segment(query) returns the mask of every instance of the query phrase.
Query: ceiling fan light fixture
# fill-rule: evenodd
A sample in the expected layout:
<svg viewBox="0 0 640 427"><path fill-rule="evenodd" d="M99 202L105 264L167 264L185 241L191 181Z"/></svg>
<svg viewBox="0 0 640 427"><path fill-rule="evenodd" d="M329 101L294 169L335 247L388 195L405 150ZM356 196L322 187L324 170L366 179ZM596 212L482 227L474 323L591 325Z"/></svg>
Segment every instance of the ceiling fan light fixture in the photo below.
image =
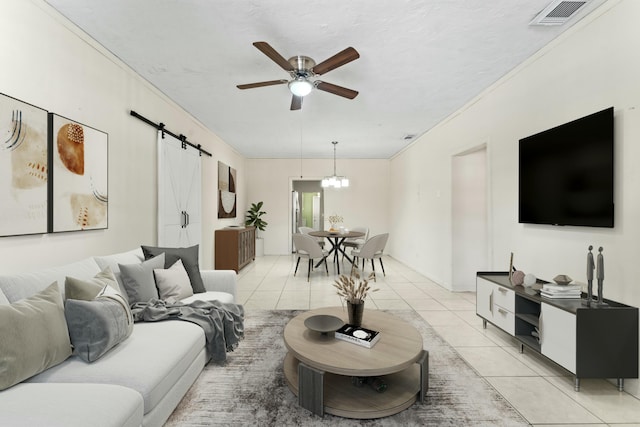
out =
<svg viewBox="0 0 640 427"><path fill-rule="evenodd" d="M288 83L289 89L293 95L303 97L307 95L311 92L313 88L313 84L308 80L304 77L298 77Z"/></svg>

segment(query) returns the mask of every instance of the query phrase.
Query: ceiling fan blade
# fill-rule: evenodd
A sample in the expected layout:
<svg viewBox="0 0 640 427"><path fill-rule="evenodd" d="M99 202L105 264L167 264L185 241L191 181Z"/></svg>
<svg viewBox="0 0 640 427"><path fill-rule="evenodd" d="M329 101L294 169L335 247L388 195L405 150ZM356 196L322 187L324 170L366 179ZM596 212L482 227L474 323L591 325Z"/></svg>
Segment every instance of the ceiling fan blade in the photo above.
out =
<svg viewBox="0 0 640 427"><path fill-rule="evenodd" d="M349 47L313 67L312 70L315 74L320 75L324 74L332 70L348 63L359 58L360 56L358 52L352 47Z"/></svg>
<svg viewBox="0 0 640 427"><path fill-rule="evenodd" d="M273 85L284 84L288 82L287 80L282 79L280 80L276 80L260 82L248 84L245 84L237 85L237 88L242 89L247 89L260 87L269 86Z"/></svg>
<svg viewBox="0 0 640 427"><path fill-rule="evenodd" d="M273 48L266 42L261 41L255 42L252 44L263 53L287 72L294 70L294 67L283 57Z"/></svg>
<svg viewBox="0 0 640 427"><path fill-rule="evenodd" d="M291 106L290 110L300 110L302 106L302 103L303 97L293 95L292 98Z"/></svg>
<svg viewBox="0 0 640 427"><path fill-rule="evenodd" d="M359 92L333 84L319 81L315 81L315 85L317 89L350 99L355 98Z"/></svg>

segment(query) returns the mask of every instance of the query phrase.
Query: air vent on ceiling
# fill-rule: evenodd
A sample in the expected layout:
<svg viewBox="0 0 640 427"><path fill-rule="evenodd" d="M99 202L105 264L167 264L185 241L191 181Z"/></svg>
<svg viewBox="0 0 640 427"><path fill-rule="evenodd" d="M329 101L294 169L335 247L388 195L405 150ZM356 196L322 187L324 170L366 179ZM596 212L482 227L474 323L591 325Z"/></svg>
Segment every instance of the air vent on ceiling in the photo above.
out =
<svg viewBox="0 0 640 427"><path fill-rule="evenodd" d="M591 0L573 1L559 0L555 0L549 5L532 20L529 25L540 25L544 26L551 25L561 25L568 21L576 12Z"/></svg>

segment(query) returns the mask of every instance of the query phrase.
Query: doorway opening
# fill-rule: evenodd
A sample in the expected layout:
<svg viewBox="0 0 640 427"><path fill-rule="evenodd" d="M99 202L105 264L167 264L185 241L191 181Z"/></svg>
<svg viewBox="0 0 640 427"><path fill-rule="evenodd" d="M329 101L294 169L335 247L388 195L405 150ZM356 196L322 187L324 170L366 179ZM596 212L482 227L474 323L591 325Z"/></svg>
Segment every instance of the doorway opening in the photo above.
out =
<svg viewBox="0 0 640 427"><path fill-rule="evenodd" d="M292 183L292 210L291 215L292 223L291 234L299 233L299 227L310 227L316 230L322 230L324 226L324 193L320 180L294 180ZM291 251L293 252L292 236L290 239Z"/></svg>
<svg viewBox="0 0 640 427"><path fill-rule="evenodd" d="M452 160L452 291L475 291L475 278L478 271L487 270L489 257L488 227L487 164L487 151L485 144L454 156Z"/></svg>

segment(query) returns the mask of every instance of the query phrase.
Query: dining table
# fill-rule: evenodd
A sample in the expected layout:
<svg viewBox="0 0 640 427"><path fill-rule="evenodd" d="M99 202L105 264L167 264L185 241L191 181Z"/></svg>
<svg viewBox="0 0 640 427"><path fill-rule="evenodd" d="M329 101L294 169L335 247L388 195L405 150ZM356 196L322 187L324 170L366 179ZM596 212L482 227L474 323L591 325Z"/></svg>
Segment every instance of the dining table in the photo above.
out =
<svg viewBox="0 0 640 427"><path fill-rule="evenodd" d="M345 239L350 238L356 238L363 237L366 233L357 231L346 231L342 232L338 231L313 231L308 234L314 237L326 238L332 246L331 250L328 253L327 258L333 254L335 263L337 267L337 273L340 274L339 254L342 253L353 265L353 259L347 255L342 246ZM317 267L320 265L321 261L315 266Z"/></svg>

